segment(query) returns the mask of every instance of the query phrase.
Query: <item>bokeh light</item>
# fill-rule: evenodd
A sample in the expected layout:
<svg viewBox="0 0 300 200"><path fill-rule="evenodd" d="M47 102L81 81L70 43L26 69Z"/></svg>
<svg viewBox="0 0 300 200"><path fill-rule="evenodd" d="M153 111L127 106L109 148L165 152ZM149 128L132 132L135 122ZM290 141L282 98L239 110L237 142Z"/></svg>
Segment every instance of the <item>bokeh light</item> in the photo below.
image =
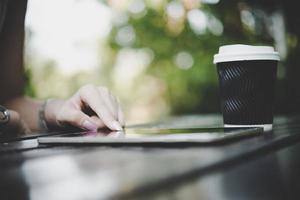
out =
<svg viewBox="0 0 300 200"><path fill-rule="evenodd" d="M292 33L287 34L284 13L279 9L267 12L258 6L253 6L245 2L210 0L109 0L105 1L93 0L30 0L26 20L26 71L29 81L26 94L43 99L55 97L64 98L68 97L84 84L90 83L109 87L115 95L119 97L128 121L151 121L165 116L190 113L197 114L219 112L218 89L218 82L215 67L212 60L220 45L231 43L238 43L274 45L281 55L282 60L288 59L289 51L298 48L298 37ZM288 73L285 67L280 66L278 72L280 81L284 79Z"/></svg>

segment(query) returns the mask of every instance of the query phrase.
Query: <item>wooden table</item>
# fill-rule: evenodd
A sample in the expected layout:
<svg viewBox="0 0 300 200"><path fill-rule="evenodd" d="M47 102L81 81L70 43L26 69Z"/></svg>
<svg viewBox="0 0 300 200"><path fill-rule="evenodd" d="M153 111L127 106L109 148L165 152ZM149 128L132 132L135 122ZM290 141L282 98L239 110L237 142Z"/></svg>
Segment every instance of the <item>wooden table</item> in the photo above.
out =
<svg viewBox="0 0 300 200"><path fill-rule="evenodd" d="M208 145L146 146L101 146L97 145L67 146L39 146L35 139L15 142L3 143L0 146L0 199L36 199L40 200L57 199L150 199L158 200L165 199L228 199L232 200L251 199L300 199L300 117L276 117L273 131L256 136L233 141L221 144ZM189 116L175 117L158 123L139 125L143 127L208 127L221 125L221 117L217 115L209 115L205 116Z"/></svg>

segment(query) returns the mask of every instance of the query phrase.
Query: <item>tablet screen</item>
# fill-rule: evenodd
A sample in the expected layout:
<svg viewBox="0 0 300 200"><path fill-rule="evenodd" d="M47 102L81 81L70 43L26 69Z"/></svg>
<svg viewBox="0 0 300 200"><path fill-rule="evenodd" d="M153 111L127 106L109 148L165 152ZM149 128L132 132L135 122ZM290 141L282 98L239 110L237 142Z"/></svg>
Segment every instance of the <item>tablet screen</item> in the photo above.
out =
<svg viewBox="0 0 300 200"><path fill-rule="evenodd" d="M169 129L153 128L128 128L123 131L100 130L97 132L81 132L65 135L62 137L50 137L40 138L39 142L46 143L127 143L160 142L166 143L175 142L209 142L218 141L230 138L235 138L241 136L251 135L262 132L262 128L173 128Z"/></svg>

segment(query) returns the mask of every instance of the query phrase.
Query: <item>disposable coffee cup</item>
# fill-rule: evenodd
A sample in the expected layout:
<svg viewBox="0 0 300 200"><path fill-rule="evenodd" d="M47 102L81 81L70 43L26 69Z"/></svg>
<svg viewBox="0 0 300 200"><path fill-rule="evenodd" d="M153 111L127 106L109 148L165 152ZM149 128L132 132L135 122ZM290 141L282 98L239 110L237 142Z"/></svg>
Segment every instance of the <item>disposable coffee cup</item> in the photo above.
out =
<svg viewBox="0 0 300 200"><path fill-rule="evenodd" d="M224 127L263 127L265 131L272 130L273 118L273 114L274 94L278 61L280 60L278 53L270 46L255 46L237 44L233 45L220 46L218 54L214 55L214 63L217 67L219 82L221 105L223 115Z"/></svg>

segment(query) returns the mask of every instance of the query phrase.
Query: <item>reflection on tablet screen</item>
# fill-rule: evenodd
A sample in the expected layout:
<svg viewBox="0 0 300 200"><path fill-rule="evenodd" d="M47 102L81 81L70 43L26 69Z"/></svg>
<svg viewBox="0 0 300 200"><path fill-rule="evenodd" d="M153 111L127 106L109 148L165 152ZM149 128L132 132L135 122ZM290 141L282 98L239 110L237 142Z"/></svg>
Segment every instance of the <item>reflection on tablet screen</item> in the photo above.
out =
<svg viewBox="0 0 300 200"><path fill-rule="evenodd" d="M98 137L103 137L124 138L122 137L129 138L134 138L149 137L153 136L158 137L162 136L165 137L193 137L197 136L202 138L207 137L222 137L243 132L247 132L247 130L253 130L253 128L183 128L165 129L147 128L143 129L139 128L127 128L123 131L100 130L97 132L82 132L74 134L70 134L69 137L79 136Z"/></svg>

